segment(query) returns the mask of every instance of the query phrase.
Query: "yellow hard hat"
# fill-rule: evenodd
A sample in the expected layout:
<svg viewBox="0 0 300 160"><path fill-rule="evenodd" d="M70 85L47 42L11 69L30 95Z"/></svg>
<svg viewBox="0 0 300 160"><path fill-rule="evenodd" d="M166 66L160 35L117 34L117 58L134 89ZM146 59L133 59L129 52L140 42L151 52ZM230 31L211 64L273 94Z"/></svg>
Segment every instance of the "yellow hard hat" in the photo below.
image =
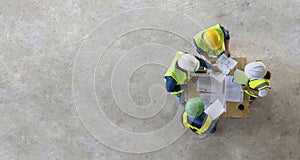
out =
<svg viewBox="0 0 300 160"><path fill-rule="evenodd" d="M223 40L221 38L219 34L216 30L212 29L207 29L209 30L204 31L203 36L203 38L208 48L210 48L212 50L216 50L220 48L223 43Z"/></svg>

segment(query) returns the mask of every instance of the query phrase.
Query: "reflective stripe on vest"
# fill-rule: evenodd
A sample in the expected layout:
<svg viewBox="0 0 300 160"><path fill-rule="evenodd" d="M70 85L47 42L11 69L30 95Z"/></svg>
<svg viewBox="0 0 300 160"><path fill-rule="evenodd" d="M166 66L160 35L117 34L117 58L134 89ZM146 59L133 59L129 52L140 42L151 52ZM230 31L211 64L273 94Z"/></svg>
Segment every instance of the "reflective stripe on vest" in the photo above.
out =
<svg viewBox="0 0 300 160"><path fill-rule="evenodd" d="M206 119L203 124L201 128L196 128L198 127L192 126L192 125L188 123L188 116L186 110L183 115L183 125L188 128L195 130L196 130L197 135L198 134L201 134L208 130L208 129L210 126L212 122L211 117L210 119L207 115Z"/></svg>
<svg viewBox="0 0 300 160"><path fill-rule="evenodd" d="M168 70L164 76L164 77L169 76L173 78L177 83L177 85L187 84L186 83L189 78L189 76L188 72L183 72L183 71L176 68L175 65L177 61L181 56L185 54L184 52L179 51L176 55L172 62L171 66L168 69ZM171 92L171 94L178 94L183 92L185 90L181 90L176 92ZM165 77L164 80L166 81Z"/></svg>
<svg viewBox="0 0 300 160"><path fill-rule="evenodd" d="M271 90L271 86L269 84L270 80L268 79L262 79L258 80L252 80L248 83L250 88L254 90L255 90L259 91L266 88L270 88ZM253 97L258 98L259 96L254 94L253 92L249 92L248 90L244 90L244 92Z"/></svg>
<svg viewBox="0 0 300 160"><path fill-rule="evenodd" d="M224 52L225 48L225 46L224 42L223 43L222 45L218 50L214 51L209 48L206 44L203 38L203 34L205 30L200 32L194 36L194 39L198 47L202 49L203 51L207 53L209 57L217 56ZM221 40L224 41L224 36L224 34L219 24L216 25L209 28L207 29L212 29L217 31L219 34L221 38Z"/></svg>

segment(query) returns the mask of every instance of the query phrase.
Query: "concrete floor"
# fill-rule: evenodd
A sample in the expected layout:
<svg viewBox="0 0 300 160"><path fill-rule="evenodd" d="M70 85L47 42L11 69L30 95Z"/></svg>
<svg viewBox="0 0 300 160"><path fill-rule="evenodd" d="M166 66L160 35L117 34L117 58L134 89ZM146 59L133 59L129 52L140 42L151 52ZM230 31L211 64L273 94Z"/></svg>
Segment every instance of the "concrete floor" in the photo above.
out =
<svg viewBox="0 0 300 160"><path fill-rule="evenodd" d="M300 26L300 1L296 0L279 1L267 0L263 1L245 0L238 1L230 0L221 1L213 0L170 0L166 1L156 0L145 1L137 0L56 0L50 1L28 0L21 1L13 0L1 0L0 5L0 151L0 160L25 159L31 160L52 159L105 159L109 160L126 159L131 160L152 159L250 159L261 159L266 160L283 159L300 160L300 110L299 106L300 78L299 48ZM165 92L162 77L177 50L181 50L196 54L191 42L193 36L199 31L216 23L220 23L230 30L231 36L230 45L232 57L246 56L249 62L261 58L272 73L272 90L268 96L251 104L251 118L245 119L222 118L215 134L202 139L182 127L178 117L182 109L177 103L175 98Z"/></svg>

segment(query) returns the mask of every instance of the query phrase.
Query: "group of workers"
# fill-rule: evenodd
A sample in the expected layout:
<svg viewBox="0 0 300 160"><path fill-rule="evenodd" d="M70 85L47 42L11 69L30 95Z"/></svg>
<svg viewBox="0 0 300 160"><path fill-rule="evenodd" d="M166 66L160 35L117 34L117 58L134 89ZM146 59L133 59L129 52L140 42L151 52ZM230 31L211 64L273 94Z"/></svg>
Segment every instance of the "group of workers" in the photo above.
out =
<svg viewBox="0 0 300 160"><path fill-rule="evenodd" d="M185 94L187 87L187 82L194 79L190 73L195 73L202 72L206 69L210 69L215 72L220 72L219 68L211 63L218 57L223 54L226 54L230 58L229 44L230 36L229 31L219 24L217 24L196 34L193 39L193 42L197 52L203 57L201 58L182 51L178 51L169 68L164 76L164 78L166 85L166 90L177 97L179 103L185 107L185 111L182 113L181 120L182 124L197 134L201 135L209 133L214 133L216 130L217 121L212 121L210 117L204 112L205 105L204 100L199 97L191 98L187 103L185 100ZM257 98L266 96L271 88L270 84L271 72L267 70L265 65L261 62L251 62L245 66L245 74L249 79L248 84L242 85L243 91L250 96L250 102Z"/></svg>

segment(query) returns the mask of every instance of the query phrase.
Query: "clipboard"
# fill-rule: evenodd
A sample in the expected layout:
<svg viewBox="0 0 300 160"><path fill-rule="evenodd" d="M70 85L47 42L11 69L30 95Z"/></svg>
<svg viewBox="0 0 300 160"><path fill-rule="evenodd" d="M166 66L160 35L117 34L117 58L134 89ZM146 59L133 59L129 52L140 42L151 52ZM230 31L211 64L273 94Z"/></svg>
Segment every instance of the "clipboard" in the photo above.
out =
<svg viewBox="0 0 300 160"><path fill-rule="evenodd" d="M234 72L234 77L233 82L240 84L247 85L248 83L249 78L245 75L244 71L240 70L241 69L236 69Z"/></svg>

